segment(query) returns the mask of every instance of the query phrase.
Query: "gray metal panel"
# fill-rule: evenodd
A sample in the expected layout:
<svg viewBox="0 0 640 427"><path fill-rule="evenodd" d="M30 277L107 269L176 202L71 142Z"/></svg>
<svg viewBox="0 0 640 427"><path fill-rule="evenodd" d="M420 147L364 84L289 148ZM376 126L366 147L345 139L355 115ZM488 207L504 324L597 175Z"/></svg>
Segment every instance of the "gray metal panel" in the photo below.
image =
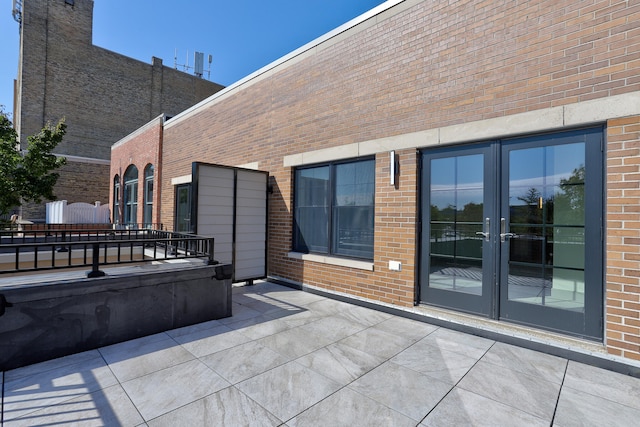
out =
<svg viewBox="0 0 640 427"><path fill-rule="evenodd" d="M211 165L199 164L198 170L197 231L198 235L215 237L214 258L221 263L233 263L233 223L234 201L234 173L232 169Z"/></svg>
<svg viewBox="0 0 640 427"><path fill-rule="evenodd" d="M235 280L243 280L266 276L266 224L267 202L267 174L261 172L246 170L237 170L236 207L236 235Z"/></svg>
<svg viewBox="0 0 640 427"><path fill-rule="evenodd" d="M214 258L223 263L231 263L234 267L234 281L240 281L266 277L267 217L267 186L268 174L263 172L217 165L197 163L197 180L198 186L196 206L197 212L197 235L215 237L215 249Z"/></svg>

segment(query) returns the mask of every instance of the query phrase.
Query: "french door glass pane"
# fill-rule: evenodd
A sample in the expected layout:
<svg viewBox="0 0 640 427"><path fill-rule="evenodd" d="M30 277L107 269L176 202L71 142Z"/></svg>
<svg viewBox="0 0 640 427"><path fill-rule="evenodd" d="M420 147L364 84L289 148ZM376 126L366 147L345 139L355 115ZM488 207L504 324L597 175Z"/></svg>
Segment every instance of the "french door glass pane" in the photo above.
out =
<svg viewBox="0 0 640 427"><path fill-rule="evenodd" d="M190 185L182 185L177 187L177 195L176 218L176 232L191 232L191 208Z"/></svg>
<svg viewBox="0 0 640 427"><path fill-rule="evenodd" d="M429 201L430 205L429 272L429 287L477 295L482 295L482 246L483 238L479 233L483 231L484 173L484 156L480 154L432 159L430 163L430 188Z"/></svg>
<svg viewBox="0 0 640 427"><path fill-rule="evenodd" d="M153 179L146 178L145 183L145 191L144 198L145 196L144 205L144 220L145 226L150 226L152 222L153 198Z"/></svg>
<svg viewBox="0 0 640 427"><path fill-rule="evenodd" d="M584 308L585 258L585 143L564 144L509 151L509 232L515 234L509 239L508 300L583 312Z"/></svg>
<svg viewBox="0 0 640 427"><path fill-rule="evenodd" d="M125 206L124 219L126 224L132 224L137 222L137 198L138 186L137 181L132 181L125 183L124 193L125 191Z"/></svg>
<svg viewBox="0 0 640 427"><path fill-rule="evenodd" d="M117 180L114 186L114 205L113 222L117 224L121 223L120 222L120 185L118 181Z"/></svg>

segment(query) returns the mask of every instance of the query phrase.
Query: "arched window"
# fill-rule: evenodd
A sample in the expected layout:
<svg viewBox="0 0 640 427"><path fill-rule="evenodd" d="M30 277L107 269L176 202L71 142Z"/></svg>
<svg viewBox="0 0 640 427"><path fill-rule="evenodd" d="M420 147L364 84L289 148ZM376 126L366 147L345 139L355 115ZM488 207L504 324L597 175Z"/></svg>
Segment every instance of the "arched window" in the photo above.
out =
<svg viewBox="0 0 640 427"><path fill-rule="evenodd" d="M120 189L120 177L116 174L114 178L113 189L113 224L120 224L120 196L121 198Z"/></svg>
<svg viewBox="0 0 640 427"><path fill-rule="evenodd" d="M144 187L144 213L143 217L144 227L151 227L153 222L152 212L153 210L153 203L154 181L154 166L150 164L146 166L144 173L145 180Z"/></svg>
<svg viewBox="0 0 640 427"><path fill-rule="evenodd" d="M138 184L138 171L135 165L130 165L127 169L124 175L123 182L124 187L123 210L123 224L137 224Z"/></svg>

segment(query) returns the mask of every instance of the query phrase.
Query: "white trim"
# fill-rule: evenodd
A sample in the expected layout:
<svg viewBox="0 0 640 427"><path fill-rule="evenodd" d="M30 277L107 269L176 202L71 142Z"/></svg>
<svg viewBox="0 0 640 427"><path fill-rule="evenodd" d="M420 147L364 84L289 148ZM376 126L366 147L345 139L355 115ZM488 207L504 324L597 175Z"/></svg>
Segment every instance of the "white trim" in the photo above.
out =
<svg viewBox="0 0 640 427"><path fill-rule="evenodd" d="M259 162L250 162L252 163L247 163L242 165L238 165L235 167L246 169L255 170L259 170Z"/></svg>
<svg viewBox="0 0 640 427"><path fill-rule="evenodd" d="M611 119L637 115L640 114L640 91L603 98L573 104L569 104L564 107L564 114L565 126L580 125L601 122Z"/></svg>
<svg viewBox="0 0 640 427"><path fill-rule="evenodd" d="M288 252L287 257L293 259L297 259L305 261L310 261L319 263L351 268L370 271L374 271L374 262L362 261L323 255L310 254L295 252Z"/></svg>
<svg viewBox="0 0 640 427"><path fill-rule="evenodd" d="M174 185L187 184L192 182L192 175L191 174L177 177L171 179L171 185Z"/></svg>
<svg viewBox="0 0 640 427"><path fill-rule="evenodd" d="M606 122L607 120L636 115L640 115L640 91L619 95L522 113L471 122L367 141L289 155L283 158L283 167L291 167L357 157L395 150L453 144L514 136L530 133L548 131L574 126L582 126Z"/></svg>
<svg viewBox="0 0 640 427"><path fill-rule="evenodd" d="M471 122L440 128L440 137L439 144L451 144L516 135L534 132L542 130L549 130L563 127L564 123L564 111L563 107L554 107L506 116Z"/></svg>

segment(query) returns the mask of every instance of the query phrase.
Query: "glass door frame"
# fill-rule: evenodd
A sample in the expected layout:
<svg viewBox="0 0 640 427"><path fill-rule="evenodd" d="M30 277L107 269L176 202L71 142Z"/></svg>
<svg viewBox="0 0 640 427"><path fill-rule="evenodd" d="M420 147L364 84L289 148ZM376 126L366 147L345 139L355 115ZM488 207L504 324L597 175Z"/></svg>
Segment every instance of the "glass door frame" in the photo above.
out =
<svg viewBox="0 0 640 427"><path fill-rule="evenodd" d="M426 304L485 316L492 319L501 320L594 340L602 340L604 328L604 268L605 262L604 241L605 207L604 186L605 178L604 131L602 126L481 142L443 148L420 150L419 175L420 189L418 193L419 213L419 245L417 249L416 304ZM585 167L587 172L585 183L585 297L583 313L576 313L565 310L508 300L508 274L509 244L500 242L500 233L508 232L509 210L509 173L508 151L518 148L554 146L578 142L585 142ZM493 159L485 162L485 185L491 188L485 194L486 205L484 216L491 218L490 231L490 242L485 242L491 252L486 258L483 248L483 277L491 284L482 287L489 290L489 302L456 292L445 291L433 292L428 289L429 271L430 208L429 204L430 180L430 167L425 163L425 159L453 157L484 151ZM501 230L500 223L501 218L505 218L508 230Z"/></svg>
<svg viewBox="0 0 640 427"><path fill-rule="evenodd" d="M194 218L193 199L193 195L191 182L184 184L179 184L175 187L174 220L174 232L193 233L194 229L193 216ZM181 221L179 217L179 213L180 195L181 191L187 191L188 199L186 204L189 215L188 217ZM183 225L186 225L186 230L181 229Z"/></svg>
<svg viewBox="0 0 640 427"><path fill-rule="evenodd" d="M519 302L508 298L509 251L512 239L506 238L500 249L500 258L505 261L500 263L499 319L576 336L600 340L603 336L604 304L604 181L603 128L594 128L517 138L501 141L501 169L503 176L500 184L502 197L500 209L501 217L505 219L506 227L505 232L509 233L510 210L509 203L509 164L511 151L531 148L559 146L580 142L585 144L585 198L584 202L585 218L584 230L585 234L584 285L584 312L577 312L546 306ZM601 284L600 289L594 289L596 282ZM590 258L597 262L587 262Z"/></svg>
<svg viewBox="0 0 640 427"><path fill-rule="evenodd" d="M498 260L496 255L494 235L498 232L497 224L490 219L495 218L497 210L497 201L496 192L497 184L495 174L496 144L492 143L482 143L422 151L420 158L420 167L422 171L421 181L423 190L419 193L421 210L420 239L420 246L418 251L420 271L417 293L417 301L428 299L428 304L493 318L497 313L495 280L482 280L482 295L477 295L459 292L453 292L428 286L431 266L429 257L431 235L429 226L431 222L431 209L429 197L425 197L426 191L430 192L431 184L431 173L425 162L438 159L479 155L483 155L483 213L482 217L484 233L490 233L488 238L482 238L482 278L495 277ZM488 228L485 222L489 218Z"/></svg>

